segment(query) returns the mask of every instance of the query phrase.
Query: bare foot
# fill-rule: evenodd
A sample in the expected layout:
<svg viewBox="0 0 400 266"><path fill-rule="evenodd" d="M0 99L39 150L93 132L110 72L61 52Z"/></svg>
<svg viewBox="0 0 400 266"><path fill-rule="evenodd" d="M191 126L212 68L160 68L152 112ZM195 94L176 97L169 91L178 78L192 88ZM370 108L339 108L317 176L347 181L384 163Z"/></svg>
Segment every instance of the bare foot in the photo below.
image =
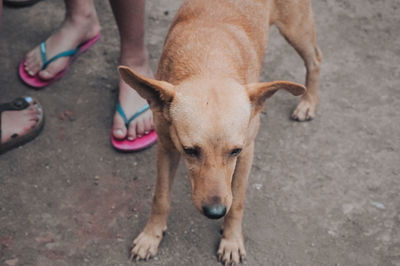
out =
<svg viewBox="0 0 400 266"><path fill-rule="evenodd" d="M49 59L61 52L68 50L75 49L81 44L91 39L100 32L101 28L97 16L96 12L93 8L90 12L81 14L76 14L73 16L67 16L61 27L46 40L46 57ZM30 76L34 76L37 74L41 79L46 80L52 79L56 74L64 69L68 63L70 57L62 57L50 63L46 68L42 70L43 63L40 49L40 45L39 45L25 55L25 69Z"/></svg>
<svg viewBox="0 0 400 266"><path fill-rule="evenodd" d="M118 112L115 112L113 123L113 136L118 139L124 139L133 140L149 133L154 129L153 118L151 110L148 110L129 123L129 128L126 128L124 121ZM123 81L120 79L119 88L119 102L128 119L147 103L138 93ZM126 58L127 57L121 59L121 65L125 65L131 67L140 74L152 78L153 74L148 64L148 58L147 51L143 51L141 54L132 59Z"/></svg>
<svg viewBox="0 0 400 266"><path fill-rule="evenodd" d="M39 106L38 107L33 101L29 107L23 110L13 111L5 111L1 113L1 145L7 142L11 139L13 135L17 134L18 135L22 135L27 134L30 130L36 126L39 120L42 111Z"/></svg>

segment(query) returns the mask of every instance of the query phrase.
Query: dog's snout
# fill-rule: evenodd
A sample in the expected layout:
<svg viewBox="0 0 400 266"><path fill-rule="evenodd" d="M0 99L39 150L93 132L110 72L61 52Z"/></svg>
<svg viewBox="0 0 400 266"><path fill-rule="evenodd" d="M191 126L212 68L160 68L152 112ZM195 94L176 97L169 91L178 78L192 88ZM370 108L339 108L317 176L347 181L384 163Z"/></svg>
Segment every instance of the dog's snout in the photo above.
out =
<svg viewBox="0 0 400 266"><path fill-rule="evenodd" d="M204 205L203 208L203 212L205 216L211 219L218 219L222 217L226 214L226 206L225 206L221 204L214 204L210 205Z"/></svg>

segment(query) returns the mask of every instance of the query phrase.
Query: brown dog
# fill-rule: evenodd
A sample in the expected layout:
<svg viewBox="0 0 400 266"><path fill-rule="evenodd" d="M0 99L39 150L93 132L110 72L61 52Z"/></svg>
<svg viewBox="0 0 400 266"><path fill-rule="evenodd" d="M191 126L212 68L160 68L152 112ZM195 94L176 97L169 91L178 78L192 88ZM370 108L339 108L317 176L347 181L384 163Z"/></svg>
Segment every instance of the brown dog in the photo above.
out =
<svg viewBox="0 0 400 266"><path fill-rule="evenodd" d="M143 231L133 242L132 258L147 259L155 254L165 229L170 206L170 190L179 159L182 154L188 170L191 183L193 202L197 209L209 218L216 219L224 216L223 233L218 252L219 259L226 264L239 262L245 255L241 224L248 177L253 159L254 142L259 126L259 113L263 107L265 100L273 95L278 89L284 89L295 95L302 95L301 101L292 115L294 119L302 121L314 118L317 101L317 88L320 69L321 54L316 43L315 29L310 0L221 0L217 1L203 0L191 0L184 3L177 13L165 42L162 56L160 60L156 80L143 77L126 67L119 68L122 78L150 103L159 139L157 158L157 183L150 217ZM269 28L272 24L276 25L287 40L293 45L305 62L307 70L306 83L307 91L302 85L290 82L279 81L258 83L259 75L268 37Z"/></svg>

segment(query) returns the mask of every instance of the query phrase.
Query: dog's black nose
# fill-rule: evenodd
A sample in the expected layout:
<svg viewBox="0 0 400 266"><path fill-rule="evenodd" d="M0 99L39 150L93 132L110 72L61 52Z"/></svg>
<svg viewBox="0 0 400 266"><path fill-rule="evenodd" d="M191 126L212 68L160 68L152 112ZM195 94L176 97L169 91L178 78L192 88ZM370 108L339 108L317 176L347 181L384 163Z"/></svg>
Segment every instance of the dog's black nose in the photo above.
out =
<svg viewBox="0 0 400 266"><path fill-rule="evenodd" d="M211 205L207 205L203 206L203 212L205 216L211 219L218 219L222 217L226 214L226 208L224 205L218 204L215 204Z"/></svg>

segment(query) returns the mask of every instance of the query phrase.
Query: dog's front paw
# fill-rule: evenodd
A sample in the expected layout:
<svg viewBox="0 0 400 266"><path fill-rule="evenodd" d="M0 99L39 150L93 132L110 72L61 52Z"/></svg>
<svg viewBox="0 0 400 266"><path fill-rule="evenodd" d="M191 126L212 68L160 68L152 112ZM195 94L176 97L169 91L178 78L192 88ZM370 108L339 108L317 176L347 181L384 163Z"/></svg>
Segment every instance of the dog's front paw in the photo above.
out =
<svg viewBox="0 0 400 266"><path fill-rule="evenodd" d="M146 260L146 261L151 257L155 256L157 252L159 244L162 238L162 234L158 235L149 234L145 232L143 232L139 234L139 236L133 241L133 245L130 253L131 253L130 259L133 260L139 261L140 260Z"/></svg>
<svg viewBox="0 0 400 266"><path fill-rule="evenodd" d="M246 254L242 237L230 238L225 238L224 236L221 240L218 251L217 252L218 260L226 265L234 265L239 263L240 262L245 260Z"/></svg>
<svg viewBox="0 0 400 266"><path fill-rule="evenodd" d="M312 120L315 116L316 108L316 104L311 101L303 99L302 99L294 111L291 117L294 120L301 121L299 122Z"/></svg>

